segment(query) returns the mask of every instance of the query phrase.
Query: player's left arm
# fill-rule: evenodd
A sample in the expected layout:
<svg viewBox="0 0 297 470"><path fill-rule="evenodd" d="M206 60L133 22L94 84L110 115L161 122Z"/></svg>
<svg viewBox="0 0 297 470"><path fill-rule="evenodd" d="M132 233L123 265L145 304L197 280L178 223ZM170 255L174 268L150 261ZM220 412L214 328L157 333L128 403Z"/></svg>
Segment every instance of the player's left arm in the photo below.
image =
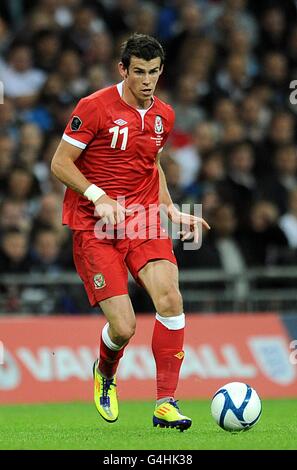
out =
<svg viewBox="0 0 297 470"><path fill-rule="evenodd" d="M166 207L167 214L169 219L174 223L178 224L182 224L184 229L180 232L182 241L192 238L194 235L194 242L198 243L199 235L199 224L203 224L201 225L210 230L210 227L206 221L202 218L189 214L181 212L175 207L170 195L167 185L166 178L160 162L160 152L157 156L157 165L159 173L159 200L160 204Z"/></svg>

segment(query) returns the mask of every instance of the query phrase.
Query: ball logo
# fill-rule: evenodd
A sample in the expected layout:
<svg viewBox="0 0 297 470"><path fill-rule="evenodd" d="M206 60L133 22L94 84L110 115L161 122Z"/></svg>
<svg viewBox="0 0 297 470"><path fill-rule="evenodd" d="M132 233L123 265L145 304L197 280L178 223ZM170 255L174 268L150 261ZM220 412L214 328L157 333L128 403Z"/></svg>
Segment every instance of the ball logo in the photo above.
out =
<svg viewBox="0 0 297 470"><path fill-rule="evenodd" d="M102 273L99 273L95 275L93 279L94 281L94 285L95 289L100 289L104 287L105 287L106 283L105 284L105 279Z"/></svg>
<svg viewBox="0 0 297 470"><path fill-rule="evenodd" d="M162 119L161 116L157 115L155 119L155 132L156 134L160 134L164 132Z"/></svg>

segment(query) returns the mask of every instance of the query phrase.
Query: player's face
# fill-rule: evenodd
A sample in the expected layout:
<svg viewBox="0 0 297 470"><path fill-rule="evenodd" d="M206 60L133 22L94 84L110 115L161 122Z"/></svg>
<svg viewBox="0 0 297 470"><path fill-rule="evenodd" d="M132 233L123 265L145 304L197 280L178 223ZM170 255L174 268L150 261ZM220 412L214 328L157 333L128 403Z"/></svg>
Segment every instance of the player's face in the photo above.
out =
<svg viewBox="0 0 297 470"><path fill-rule="evenodd" d="M148 61L132 56L131 59L129 69L124 69L122 64L119 65L120 72L125 81L126 86L137 102L142 103L152 99L159 77L162 72L163 68L161 65L161 59L158 57Z"/></svg>

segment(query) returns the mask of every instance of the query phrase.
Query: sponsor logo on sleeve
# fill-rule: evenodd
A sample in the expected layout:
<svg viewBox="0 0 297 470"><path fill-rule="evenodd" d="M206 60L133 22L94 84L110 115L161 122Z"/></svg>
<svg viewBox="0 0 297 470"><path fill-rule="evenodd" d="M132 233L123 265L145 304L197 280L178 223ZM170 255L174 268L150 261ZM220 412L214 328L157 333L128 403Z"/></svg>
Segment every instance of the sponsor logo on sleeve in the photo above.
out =
<svg viewBox="0 0 297 470"><path fill-rule="evenodd" d="M82 120L77 116L74 116L72 119L70 126L72 131L78 131L82 124Z"/></svg>

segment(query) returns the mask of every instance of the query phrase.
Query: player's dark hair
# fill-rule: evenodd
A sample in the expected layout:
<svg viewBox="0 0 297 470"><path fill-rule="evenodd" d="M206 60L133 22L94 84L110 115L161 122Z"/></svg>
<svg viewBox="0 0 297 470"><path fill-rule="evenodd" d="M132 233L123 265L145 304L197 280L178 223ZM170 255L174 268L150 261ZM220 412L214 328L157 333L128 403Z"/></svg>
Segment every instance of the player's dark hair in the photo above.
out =
<svg viewBox="0 0 297 470"><path fill-rule="evenodd" d="M121 61L125 69L129 68L132 56L149 61L155 58L160 57L162 66L164 62L165 54L162 45L154 38L148 35L134 33L129 39L122 44L121 51Z"/></svg>

